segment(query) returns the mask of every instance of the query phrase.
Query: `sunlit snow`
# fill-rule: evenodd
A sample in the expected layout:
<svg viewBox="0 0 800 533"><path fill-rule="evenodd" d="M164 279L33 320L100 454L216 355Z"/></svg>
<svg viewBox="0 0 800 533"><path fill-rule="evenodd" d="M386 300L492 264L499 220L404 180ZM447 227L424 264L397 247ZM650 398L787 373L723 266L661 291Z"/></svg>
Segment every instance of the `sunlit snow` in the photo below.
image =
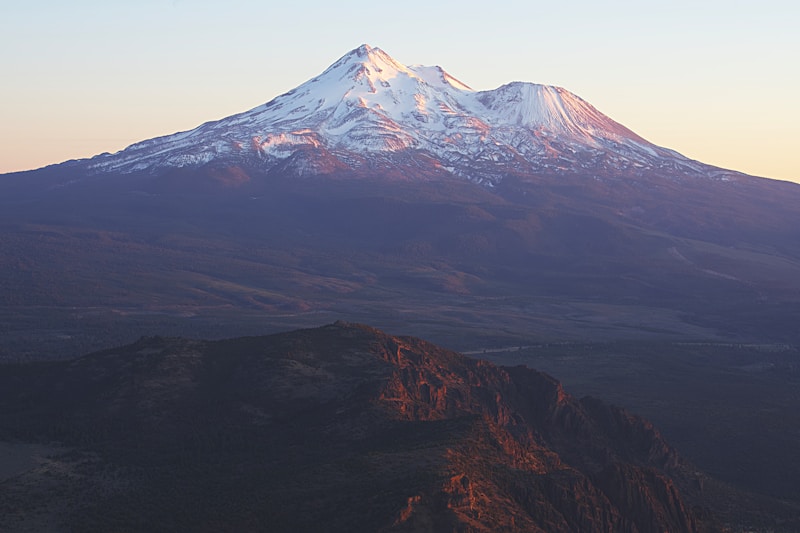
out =
<svg viewBox="0 0 800 533"><path fill-rule="evenodd" d="M137 143L120 152L93 158L92 169L126 171L205 164L229 156L260 158L264 167L291 155L298 147L307 147L360 157L341 156L342 160L355 160L364 155L395 154L411 149L443 163L453 174L467 176L469 165L482 161L519 165L522 161L533 170L599 164L653 168L678 165L699 171L700 164L652 144L606 116L580 98L563 88L515 81L490 91L477 92L436 66L403 66L380 49L363 45L345 55L318 76L267 103L250 110L188 131Z"/></svg>

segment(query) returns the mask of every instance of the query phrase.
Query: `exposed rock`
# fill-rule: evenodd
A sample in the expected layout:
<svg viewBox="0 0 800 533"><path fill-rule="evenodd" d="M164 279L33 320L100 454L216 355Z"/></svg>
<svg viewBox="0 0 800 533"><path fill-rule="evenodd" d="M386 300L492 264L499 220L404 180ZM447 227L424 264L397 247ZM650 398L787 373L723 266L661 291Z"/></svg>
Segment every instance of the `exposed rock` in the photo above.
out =
<svg viewBox="0 0 800 533"><path fill-rule="evenodd" d="M202 531L237 530L420 531L695 532L709 524L686 505L678 486L692 486L679 458L650 423L593 399L575 400L550 376L523 367L505 368L467 358L418 339L393 337L368 327L340 322L326 327L270 336L207 342L155 338L59 364L6 367L0 378L0 431L3 437L47 440L95 452L103 467L81 475L108 478L110 472L127 481L107 497L88 502L79 498L79 487L65 482L43 493L54 509L75 508L56 517L62 529L148 531L175 529ZM13 479L1 487L24 500ZM25 482L36 484L34 473Z"/></svg>

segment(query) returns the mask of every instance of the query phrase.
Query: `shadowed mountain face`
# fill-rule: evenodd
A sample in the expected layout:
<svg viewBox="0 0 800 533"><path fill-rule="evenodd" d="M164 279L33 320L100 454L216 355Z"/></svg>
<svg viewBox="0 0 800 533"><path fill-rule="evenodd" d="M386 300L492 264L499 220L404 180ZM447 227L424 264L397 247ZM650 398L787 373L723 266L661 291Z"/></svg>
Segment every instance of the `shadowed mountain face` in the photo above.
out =
<svg viewBox="0 0 800 533"><path fill-rule="evenodd" d="M5 323L0 349L8 356L74 355L154 334L225 337L262 332L265 321L286 328L312 325L342 316L430 338L458 349L525 344L531 339L700 338L755 342L799 342L795 311L800 307L800 187L752 178L741 182L596 180L589 176L509 178L492 190L455 178L432 181L405 181L384 176L296 178L255 174L247 187L233 189L203 181L205 174L193 171L156 177L115 176L48 191L24 202L12 194L1 200L0 312Z"/></svg>
<svg viewBox="0 0 800 533"><path fill-rule="evenodd" d="M0 379L0 435L3 441L59 443L47 460L0 483L0 527L12 530L38 529L96 531L300 531L484 531L687 532L716 530L708 510L700 512L702 478L691 472L648 422L592 399L574 400L552 377L523 367L505 368L467 358L415 338L390 336L368 327L339 323L314 330L213 342L147 338L129 346L59 363L4 366Z"/></svg>

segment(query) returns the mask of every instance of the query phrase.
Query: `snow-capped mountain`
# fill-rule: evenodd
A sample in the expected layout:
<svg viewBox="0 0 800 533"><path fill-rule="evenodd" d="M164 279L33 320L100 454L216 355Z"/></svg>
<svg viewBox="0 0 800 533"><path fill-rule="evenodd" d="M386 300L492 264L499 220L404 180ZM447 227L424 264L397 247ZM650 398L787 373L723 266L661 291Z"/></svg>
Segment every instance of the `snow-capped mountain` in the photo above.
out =
<svg viewBox="0 0 800 533"><path fill-rule="evenodd" d="M622 172L634 175L656 171L724 177L731 174L691 160L673 151L653 145L563 88L515 81L490 91L475 91L439 67L403 66L380 49L363 45L340 58L319 76L257 108L184 132L140 142L114 154L103 154L88 161L91 172L157 172L171 168L247 163L267 172L273 169L305 174L365 169L400 168L415 174L448 173L492 186L505 175L529 173Z"/></svg>

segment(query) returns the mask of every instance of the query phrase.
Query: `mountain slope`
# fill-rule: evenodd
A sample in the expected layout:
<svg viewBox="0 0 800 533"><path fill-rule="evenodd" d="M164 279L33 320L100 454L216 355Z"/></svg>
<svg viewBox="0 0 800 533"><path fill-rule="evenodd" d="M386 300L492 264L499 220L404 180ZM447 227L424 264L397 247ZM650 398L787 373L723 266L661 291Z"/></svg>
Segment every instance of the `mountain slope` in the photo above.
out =
<svg viewBox="0 0 800 533"><path fill-rule="evenodd" d="M46 465L1 482L0 526L20 530L50 512L52 530L198 531L251 530L482 531L688 532L716 530L709 518L688 507L681 492L688 489L696 503L701 495L691 487L695 477L649 423L593 399L574 400L550 377L523 367L503 368L469 359L414 338L389 336L367 327L338 323L332 326L272 336L213 342L152 338L124 347L53 365L5 366L0 374L0 436L4 439L56 441L74 451L58 454ZM105 492L83 501L81 486L99 486ZM13 507L31 509L22 515L10 512Z"/></svg>
<svg viewBox="0 0 800 533"><path fill-rule="evenodd" d="M484 329L491 336L507 325L512 338L661 335L794 343L799 336L792 317L800 298L800 186L742 175L698 163L649 143L565 89L517 82L478 93L437 67L403 66L380 50L364 45L342 57L318 77L258 108L175 135L145 141L120 152L0 177L0 245L13 252L0 257L0 310L10 326L0 336L0 353L81 352L161 331L148 325L164 314L179 323L171 333L192 335L198 326L183 318L196 316L220 326L220 337L261 330L237 328L246 314L256 323L291 317L285 328L315 324L319 312L405 328L409 317L420 317L407 331L471 349L485 339L463 339L460 331ZM81 319L96 315L125 327L137 323L134 336L107 338L123 328L97 323L98 334L88 334ZM88 338L79 348L67 345Z"/></svg>
<svg viewBox="0 0 800 533"><path fill-rule="evenodd" d="M258 108L183 132L138 143L116 154L105 154L79 164L88 172L158 173L177 168L196 168L206 165L243 165L263 171L287 171L303 175L346 171L403 168L406 174L421 177L452 175L495 186L505 175L533 172L622 172L640 176L647 172L675 173L731 179L737 175L692 161L674 152L653 145L606 116L579 97L562 88L515 82L490 91L476 92L438 67L403 66L380 49L363 45L339 59L320 75Z"/></svg>

